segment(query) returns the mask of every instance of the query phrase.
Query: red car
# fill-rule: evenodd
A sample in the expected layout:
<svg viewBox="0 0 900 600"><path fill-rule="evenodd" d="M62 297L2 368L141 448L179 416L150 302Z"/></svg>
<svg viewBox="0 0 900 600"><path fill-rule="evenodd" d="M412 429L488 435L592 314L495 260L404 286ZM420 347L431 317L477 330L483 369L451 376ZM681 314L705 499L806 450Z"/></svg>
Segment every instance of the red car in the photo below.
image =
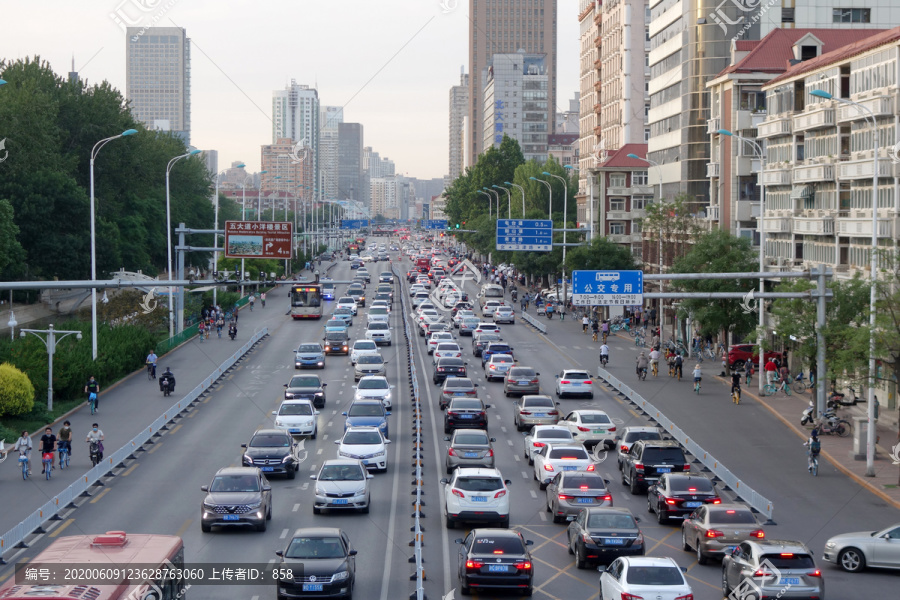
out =
<svg viewBox="0 0 900 600"><path fill-rule="evenodd" d="M729 349L728 360L729 367L732 369L742 369L747 360L752 360L754 365L758 365L759 354L758 353L758 346L754 344L735 344ZM766 351L763 358L766 362L771 359L778 358L782 358L782 352Z"/></svg>

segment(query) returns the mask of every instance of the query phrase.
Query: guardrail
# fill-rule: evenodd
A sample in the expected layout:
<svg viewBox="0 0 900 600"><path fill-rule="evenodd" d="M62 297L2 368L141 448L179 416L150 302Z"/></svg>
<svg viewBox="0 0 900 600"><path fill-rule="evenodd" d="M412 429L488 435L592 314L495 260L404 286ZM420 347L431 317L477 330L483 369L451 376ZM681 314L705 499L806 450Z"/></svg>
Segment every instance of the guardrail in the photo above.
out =
<svg viewBox="0 0 900 600"><path fill-rule="evenodd" d="M756 512L760 513L766 516L770 524L772 524L773 506L772 502L747 485L721 463L688 436L658 409L636 392L601 367L597 368L597 376L605 381L661 427L674 439L680 443L694 458L714 474L716 478Z"/></svg>
<svg viewBox="0 0 900 600"><path fill-rule="evenodd" d="M268 328L263 328L231 356L227 359L189 393L169 408L149 426L143 430L130 441L85 473L76 481L56 495L13 528L0 536L0 564L6 564L2 557L3 553L14 547L27 547L24 541L32 532L43 533L43 524L49 520L59 520L58 513L66 508L76 508L75 501L78 497L91 495L88 490L119 465L140 450L142 446L164 431L177 415L184 411L261 339L268 334Z"/></svg>
<svg viewBox="0 0 900 600"><path fill-rule="evenodd" d="M520 314L522 319L528 323L536 329L542 333L546 334L547 330L545 324L541 323L537 318L533 317L526 311L522 311Z"/></svg>

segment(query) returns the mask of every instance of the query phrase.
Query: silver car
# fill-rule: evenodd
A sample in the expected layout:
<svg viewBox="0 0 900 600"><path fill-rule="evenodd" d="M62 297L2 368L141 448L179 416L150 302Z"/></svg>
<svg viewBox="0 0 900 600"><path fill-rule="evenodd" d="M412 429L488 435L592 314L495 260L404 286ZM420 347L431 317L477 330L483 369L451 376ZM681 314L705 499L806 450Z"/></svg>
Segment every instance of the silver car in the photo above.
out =
<svg viewBox="0 0 900 600"><path fill-rule="evenodd" d="M841 568L849 572L857 572L869 567L892 569L900 569L900 522L880 531L867 531L841 534L831 538L826 542L823 557L826 561L838 564Z"/></svg>
<svg viewBox="0 0 900 600"><path fill-rule="evenodd" d="M594 507L609 507L613 505L613 498L608 489L609 481L604 479L600 474L587 472L565 471L557 474L546 487L547 509L552 515L554 523L575 519L579 512L585 508Z"/></svg>
<svg viewBox="0 0 900 600"><path fill-rule="evenodd" d="M515 324L515 314L513 309L510 306L502 305L497 308L493 314L493 319L494 323L504 323Z"/></svg>
<svg viewBox="0 0 900 600"><path fill-rule="evenodd" d="M450 442L445 463L447 474L451 474L456 467L480 467L493 468L495 464L494 453L492 443L496 441L495 438L490 438L485 430L478 430L456 429L451 436L445 436L444 440Z"/></svg>
<svg viewBox="0 0 900 600"><path fill-rule="evenodd" d="M354 380L358 381L363 377L373 375L386 375L386 362L380 354L363 354L358 357L354 369Z"/></svg>
<svg viewBox="0 0 900 600"><path fill-rule="evenodd" d="M518 431L528 430L535 425L556 425L561 417L558 408L560 403L553 400L550 396L542 395L523 395L516 403L514 409L514 423Z"/></svg>
<svg viewBox="0 0 900 600"><path fill-rule="evenodd" d="M459 335L467 335L471 336L477 327L480 322L479 317L465 317L459 321Z"/></svg>
<svg viewBox="0 0 900 600"><path fill-rule="evenodd" d="M515 364L515 360L511 355L505 354L494 354L484 363L485 377L487 381L491 381L495 379L504 379L509 369Z"/></svg>
<svg viewBox="0 0 900 600"><path fill-rule="evenodd" d="M365 513L369 513L370 497L369 480L373 478L359 459L331 459L324 462L317 475L311 475L310 479L315 481L315 497L313 510L314 514L319 514L322 509L330 509L342 510L353 509Z"/></svg>
<svg viewBox="0 0 900 600"><path fill-rule="evenodd" d="M753 591L756 597L782 598L786 600L797 598L824 598L824 579L816 565L812 552L801 541L767 540L745 541L740 543L729 553L724 556L722 564L722 591L725 596L729 596L733 590Z"/></svg>

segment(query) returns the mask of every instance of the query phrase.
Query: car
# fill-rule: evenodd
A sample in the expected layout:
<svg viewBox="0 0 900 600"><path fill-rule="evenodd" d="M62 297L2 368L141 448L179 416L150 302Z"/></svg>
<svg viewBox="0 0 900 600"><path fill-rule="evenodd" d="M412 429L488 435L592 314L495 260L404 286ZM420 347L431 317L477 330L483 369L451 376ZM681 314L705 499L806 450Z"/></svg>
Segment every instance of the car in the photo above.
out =
<svg viewBox="0 0 900 600"><path fill-rule="evenodd" d="M389 295L393 300L393 285L388 283L380 283L376 289L376 293L384 293Z"/></svg>
<svg viewBox="0 0 900 600"><path fill-rule="evenodd" d="M436 325L445 325L440 329L447 330L446 324L443 324L443 319L440 315L434 314L435 315L423 314L417 322L420 337L426 337L429 333L431 326Z"/></svg>
<svg viewBox="0 0 900 600"><path fill-rule="evenodd" d="M560 415L558 409L559 402L555 402L550 396L542 395L524 395L515 402L513 409L513 421L518 432L530 429L535 425L554 425L558 422Z"/></svg>
<svg viewBox="0 0 900 600"><path fill-rule="evenodd" d="M377 427L386 438L389 437L389 427L387 418L391 413L384 408L383 402L379 399L363 399L358 400L354 400L342 415L346 417L344 425L344 432L351 427Z"/></svg>
<svg viewBox="0 0 900 600"><path fill-rule="evenodd" d="M206 533L210 532L213 526L253 526L258 531L265 531L272 514L271 486L261 471L255 467L225 467L216 472L210 484L200 487L206 494L201 505L201 530Z"/></svg>
<svg viewBox="0 0 900 600"><path fill-rule="evenodd" d="M758 366L759 356L758 346L754 344L735 344L729 347L728 359L728 363L731 370L743 370L745 364L747 360L752 360ZM764 361L775 359L783 359L782 353L773 351L764 351Z"/></svg>
<svg viewBox="0 0 900 600"><path fill-rule="evenodd" d="M662 524L673 518L686 518L697 508L705 504L721 504L722 500L711 481L703 476L684 473L662 473L656 483L648 486L648 512L656 513L658 522Z"/></svg>
<svg viewBox="0 0 900 600"><path fill-rule="evenodd" d="M362 265L362 260L358 258L351 261L350 269L359 269Z"/></svg>
<svg viewBox="0 0 900 600"><path fill-rule="evenodd" d="M480 320L476 317L465 317L459 322L458 327L460 336L467 335L471 336L477 327Z"/></svg>
<svg viewBox="0 0 900 600"><path fill-rule="evenodd" d="M242 458L242 465L256 467L264 473L269 474L285 475L290 479L294 479L299 465L297 454L297 445L293 438L292 434L282 429L260 429L255 432L247 444L240 444L245 449Z"/></svg>
<svg viewBox="0 0 900 600"><path fill-rule="evenodd" d="M338 354L349 355L349 336L346 330L342 331L326 331L325 337L323 338L324 344L324 350L326 354Z"/></svg>
<svg viewBox="0 0 900 600"><path fill-rule="evenodd" d="M449 377L467 377L467 367L465 362L462 358L450 357L445 357L437 360L434 364L433 377L432 377L434 385L438 385Z"/></svg>
<svg viewBox="0 0 900 600"><path fill-rule="evenodd" d="M515 313L511 306L501 305L493 312L493 319L494 323L504 323L515 324Z"/></svg>
<svg viewBox="0 0 900 600"><path fill-rule="evenodd" d="M348 288L346 294L352 298L356 302L358 307L365 307L366 302L365 291L364 287L357 283L352 283Z"/></svg>
<svg viewBox="0 0 900 600"><path fill-rule="evenodd" d="M607 439L616 431L616 426L605 411L590 409L580 409L568 413L559 424L566 426L572 433L575 439L591 448Z"/></svg>
<svg viewBox="0 0 900 600"><path fill-rule="evenodd" d="M493 323L480 322L474 332L475 334L488 333L486 332L496 333L500 333L500 326Z"/></svg>
<svg viewBox="0 0 900 600"><path fill-rule="evenodd" d="M540 394L540 382L539 378L540 374L530 367L512 366L508 370L504 378L504 393L507 398L515 394L521 395L530 394Z"/></svg>
<svg viewBox="0 0 900 600"><path fill-rule="evenodd" d="M420 304L429 300L430 296L428 292L420 291L415 294L412 298L411 303L412 307L418 307Z"/></svg>
<svg viewBox="0 0 900 600"><path fill-rule="evenodd" d="M441 332L445 332L450 333L450 326L442 321L438 321L436 322L432 322L424 326L424 335L427 337L434 333Z"/></svg>
<svg viewBox="0 0 900 600"><path fill-rule="evenodd" d="M427 312L433 315L439 315L437 308L432 302L429 301L420 303L415 309L415 314L420 317Z"/></svg>
<svg viewBox="0 0 900 600"><path fill-rule="evenodd" d="M720 559L726 554L730 554L735 546L743 541L751 539L764 539L765 535L751 509L745 505L734 503L722 503L720 504L705 504L696 509L682 521L681 527L682 537L682 548L686 551L694 551L699 564L706 564L711 558Z"/></svg>
<svg viewBox="0 0 900 600"><path fill-rule="evenodd" d="M349 458L325 460L317 473L309 476L315 483L315 494L313 510L313 514L320 514L322 509L335 510L357 510L364 514L369 513L370 501L370 491L369 480L373 478L361 460Z"/></svg>
<svg viewBox="0 0 900 600"><path fill-rule="evenodd" d="M491 405L486 405L483 401L477 398L461 397L455 397L450 400L447 406L444 416L444 433L448 434L456 429L463 428L488 429L488 420L486 410Z"/></svg>
<svg viewBox="0 0 900 600"><path fill-rule="evenodd" d="M447 474L451 474L458 467L478 467L493 468L495 464L493 444L497 440L489 437L485 430L455 430L451 436L445 436L444 440L450 442L445 462L445 467Z"/></svg>
<svg viewBox="0 0 900 600"><path fill-rule="evenodd" d="M352 297L348 296L343 296L338 299L336 307L340 308L344 307L349 309L354 317L358 314L358 306L356 302Z"/></svg>
<svg viewBox="0 0 900 600"><path fill-rule="evenodd" d="M513 347L507 343L503 342L489 342L482 350L481 354L482 366L489 360L490 356L497 354L509 355L513 360L515 357Z"/></svg>
<svg viewBox="0 0 900 600"><path fill-rule="evenodd" d="M358 381L367 376L377 375L382 376L386 375L386 362L380 354L363 354L359 359L354 367L354 381Z"/></svg>
<svg viewBox="0 0 900 600"><path fill-rule="evenodd" d="M279 568L296 570L301 576L280 580L277 585L276 598L282 600L307 597L320 598L336 598L351 599L355 585L355 559L357 552L351 545L348 535L339 528L325 527L310 527L295 530L285 549L275 552L282 559Z"/></svg>
<svg viewBox="0 0 900 600"><path fill-rule="evenodd" d="M393 273L389 271L384 271L379 274L378 283L384 283L393 284Z"/></svg>
<svg viewBox="0 0 900 600"><path fill-rule="evenodd" d="M325 300L334 300L335 296L335 286L333 282L329 281L323 281L322 284L322 298Z"/></svg>
<svg viewBox="0 0 900 600"><path fill-rule="evenodd" d="M458 397L466 397L473 398L477 397L477 384L467 377L451 377L446 378L442 387L439 402L439 406L441 410L445 410L451 399Z"/></svg>
<svg viewBox="0 0 900 600"><path fill-rule="evenodd" d="M464 318L477 318L472 310L461 310L452 315L452 320L454 328L458 329L461 323Z"/></svg>
<svg viewBox="0 0 900 600"><path fill-rule="evenodd" d="M682 570L672 558L666 557L624 556L615 559L600 575L600 597L610 599L647 598L693 600L694 596Z"/></svg>
<svg viewBox="0 0 900 600"><path fill-rule="evenodd" d="M821 572L817 567L812 553L804 543L796 540L746 540L737 545L731 553L724 556L722 564L722 591L726 597L735 589L753 590L754 595L759 598L824 598L824 581Z"/></svg>
<svg viewBox="0 0 900 600"><path fill-rule="evenodd" d="M503 529L480 528L471 530L466 537L455 540L459 547L457 562L457 573L461 593L465 595L498 589L515 591L525 596L531 596L533 592L534 562L528 548L534 542L525 539L520 532Z"/></svg>
<svg viewBox="0 0 900 600"><path fill-rule="evenodd" d="M355 400L367 400L376 399L380 400L386 409L392 408L392 391L395 386L390 385L386 377L382 375L368 375L361 378L357 386L355 386L356 391L354 395Z"/></svg>
<svg viewBox="0 0 900 600"><path fill-rule="evenodd" d="M284 400L298 399L303 399L312 401L315 408L324 408L326 400L325 389L327 383L322 382L319 376L315 375L296 375L286 384L284 384L285 389L284 396Z"/></svg>
<svg viewBox="0 0 900 600"><path fill-rule="evenodd" d="M380 301L382 301L385 303L383 306L389 309L392 307L393 299L391 295L385 292L376 292L373 298L373 306Z"/></svg>
<svg viewBox="0 0 900 600"><path fill-rule="evenodd" d="M313 342L313 343L302 343L295 352L295 369L301 369L307 367L325 369L325 354L323 346L321 344Z"/></svg>
<svg viewBox="0 0 900 600"><path fill-rule="evenodd" d="M464 298L463 300L455 304L451 310L450 309L451 316L455 316L459 311L464 310L472 311L474 316L474 305Z"/></svg>
<svg viewBox="0 0 900 600"><path fill-rule="evenodd" d="M348 327L353 325L353 319L354 313L352 309L348 306L338 306L332 314L332 318L338 318L343 319L346 323Z"/></svg>
<svg viewBox="0 0 900 600"><path fill-rule="evenodd" d="M389 324L390 314L388 307L371 307L367 313L367 323L371 324L377 322Z"/></svg>
<svg viewBox="0 0 900 600"><path fill-rule="evenodd" d="M593 461L584 446L579 444L565 443L560 444L549 443L532 453L534 479L538 481L541 490L545 490L549 482L558 472L569 471L585 471L592 472L596 469Z"/></svg>
<svg viewBox="0 0 900 600"><path fill-rule="evenodd" d="M384 344L388 346L392 346L392 337L390 327L388 323L380 322L373 322L368 324L365 334L366 339L372 340L377 344Z"/></svg>
<svg viewBox="0 0 900 600"><path fill-rule="evenodd" d="M286 431L293 436L309 435L312 440L317 438L317 417L319 413L315 408L311 400L284 400L277 410L271 412L275 419L275 427L280 430Z"/></svg>
<svg viewBox="0 0 900 600"><path fill-rule="evenodd" d="M410 298L414 297L418 293L426 292L424 285L416 283L412 284L409 289L409 294Z"/></svg>
<svg viewBox="0 0 900 600"><path fill-rule="evenodd" d="M350 350L350 359L351 365L355 365L360 356L368 354L379 354L378 346L372 340L362 339L358 339L353 344Z"/></svg>
<svg viewBox="0 0 900 600"><path fill-rule="evenodd" d="M574 554L576 568L583 569L592 564L608 564L617 558L623 556L643 556L645 552L644 537L638 525L639 520L627 508L601 507L588 507L581 510L567 528L567 544L569 554Z"/></svg>
<svg viewBox="0 0 900 600"><path fill-rule="evenodd" d="M437 345L432 353L433 359L433 363L442 358L461 358L462 355L460 346L454 341L440 341Z"/></svg>
<svg viewBox="0 0 900 600"><path fill-rule="evenodd" d="M352 279L351 285L355 285L358 286L364 290L368 284L368 283L365 277L358 275Z"/></svg>
<svg viewBox="0 0 900 600"><path fill-rule="evenodd" d="M325 322L324 329L326 334L330 332L335 332L346 333L348 330L348 325L345 319L339 318L334 318L334 317Z"/></svg>
<svg viewBox="0 0 900 600"><path fill-rule="evenodd" d="M383 296L387 296L387 294L378 294L371 304L370 308L382 308L390 312L391 310L391 303L389 297L380 298L376 297L379 295Z"/></svg>
<svg viewBox="0 0 900 600"><path fill-rule="evenodd" d="M585 396L591 399L595 398L592 385L592 379L587 371L579 370L564 370L556 376L556 395L560 400L567 396Z"/></svg>
<svg viewBox="0 0 900 600"><path fill-rule="evenodd" d="M616 436L615 440L617 443L617 456L618 468L621 472L625 456L628 454L632 445L639 440L656 440L661 441L662 437L658 428L654 427L637 427L633 426L624 428L620 436Z"/></svg>
<svg viewBox="0 0 900 600"><path fill-rule="evenodd" d="M900 569L900 554L896 551L900 543L900 522L884 529L876 531L865 531L841 534L829 538L825 545L823 556L824 560L839 565L843 570L854 573L861 571L868 567L890 569Z"/></svg>
<svg viewBox="0 0 900 600"><path fill-rule="evenodd" d="M657 481L661 474L690 472L690 465L679 445L673 441L664 441L638 440L633 445L623 460L622 469L622 483L630 488L631 494L638 494Z"/></svg>
<svg viewBox="0 0 900 600"><path fill-rule="evenodd" d="M508 370L516 363L511 355L503 354L494 354L485 362L482 363L485 371L485 377L487 381L492 381L495 379L504 379Z"/></svg>
<svg viewBox="0 0 900 600"><path fill-rule="evenodd" d="M358 270L357 276L360 276L365 278L367 283L371 282L371 277L367 269L368 268L363 267Z"/></svg>
<svg viewBox="0 0 900 600"><path fill-rule="evenodd" d="M429 335L427 342L426 351L430 356L439 343L444 341L449 342L455 341L451 332L436 332Z"/></svg>
<svg viewBox="0 0 900 600"><path fill-rule="evenodd" d="M493 318L495 311L501 306L501 302L496 300L489 300L482 305L482 318Z"/></svg>
<svg viewBox="0 0 900 600"><path fill-rule="evenodd" d="M387 450L386 446L391 443L381 432L378 427L361 426L348 428L340 439L333 442L339 446L338 453L339 458L360 460L367 469L371 468L377 471L386 472L388 467Z"/></svg>
<svg viewBox="0 0 900 600"><path fill-rule="evenodd" d="M499 527L505 529L509 527L509 497L507 485L511 484L511 480L504 480L499 470L485 467L459 467L452 472L451 477L439 480L443 484L442 495L446 529L454 529L460 523L494 523Z"/></svg>
<svg viewBox="0 0 900 600"><path fill-rule="evenodd" d="M609 482L597 473L577 471L564 471L556 474L546 486L546 501L547 511L551 513L554 523L574 520L582 509L592 506L613 506L612 496L608 489Z"/></svg>
<svg viewBox="0 0 900 600"><path fill-rule="evenodd" d="M535 425L526 436L524 440L524 456L528 461L529 465L533 465L533 453L549 443L567 443L574 444L575 440L571 433L567 428L556 425Z"/></svg>

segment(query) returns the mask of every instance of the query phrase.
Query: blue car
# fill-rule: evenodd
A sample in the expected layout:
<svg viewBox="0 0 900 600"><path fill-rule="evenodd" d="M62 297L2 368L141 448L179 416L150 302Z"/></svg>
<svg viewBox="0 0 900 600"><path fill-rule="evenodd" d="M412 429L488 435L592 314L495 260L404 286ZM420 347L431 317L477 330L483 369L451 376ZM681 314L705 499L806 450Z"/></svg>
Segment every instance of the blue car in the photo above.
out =
<svg viewBox="0 0 900 600"><path fill-rule="evenodd" d="M386 439L389 435L389 431L387 418L391 413L385 409L381 400L358 400L351 403L349 410L341 414L346 417L344 425L344 432L350 427L378 427Z"/></svg>
<svg viewBox="0 0 900 600"><path fill-rule="evenodd" d="M348 324L346 320L338 317L334 317L325 323L325 330L326 334L330 332L346 332L348 328Z"/></svg>
<svg viewBox="0 0 900 600"><path fill-rule="evenodd" d="M489 343L482 351L481 360L483 369L485 364L489 359L492 354L506 354L511 356L514 358L513 348L507 343Z"/></svg>
<svg viewBox="0 0 900 600"><path fill-rule="evenodd" d="M334 312L331 319L340 319L344 320L348 327L353 325L353 314L351 309L344 307L338 307Z"/></svg>
<svg viewBox="0 0 900 600"><path fill-rule="evenodd" d="M295 369L307 368L307 367L325 369L325 354L322 345L318 343L305 343L300 345L295 354Z"/></svg>

